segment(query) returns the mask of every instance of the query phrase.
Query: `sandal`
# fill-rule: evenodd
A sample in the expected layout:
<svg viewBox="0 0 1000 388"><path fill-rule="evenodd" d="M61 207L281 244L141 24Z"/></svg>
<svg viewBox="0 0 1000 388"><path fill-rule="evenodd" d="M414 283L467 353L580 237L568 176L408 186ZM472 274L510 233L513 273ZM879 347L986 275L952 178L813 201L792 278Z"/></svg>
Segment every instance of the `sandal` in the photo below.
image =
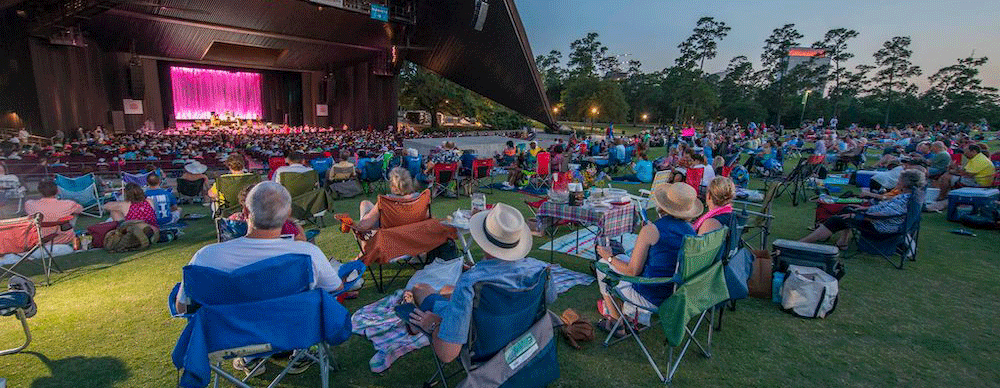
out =
<svg viewBox="0 0 1000 388"><path fill-rule="evenodd" d="M615 322L608 318L603 318L593 324L602 330L602 331L610 333L613 327ZM620 327L613 335L614 338L618 339L626 337L627 333L625 332L624 327Z"/></svg>

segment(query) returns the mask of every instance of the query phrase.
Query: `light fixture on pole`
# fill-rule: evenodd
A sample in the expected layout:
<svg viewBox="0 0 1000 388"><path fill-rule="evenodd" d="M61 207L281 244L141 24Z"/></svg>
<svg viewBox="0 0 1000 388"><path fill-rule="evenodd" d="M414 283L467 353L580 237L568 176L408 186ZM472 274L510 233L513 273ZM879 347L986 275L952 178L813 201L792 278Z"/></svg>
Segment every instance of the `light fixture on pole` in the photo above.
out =
<svg viewBox="0 0 1000 388"><path fill-rule="evenodd" d="M599 112L598 108L596 107L592 107L590 111L591 115L591 132L594 132L594 122Z"/></svg>
<svg viewBox="0 0 1000 388"><path fill-rule="evenodd" d="M806 90L806 91L803 97L802 104L802 108L800 116L800 128L802 124L804 119L804 113L809 95L811 94L812 90Z"/></svg>

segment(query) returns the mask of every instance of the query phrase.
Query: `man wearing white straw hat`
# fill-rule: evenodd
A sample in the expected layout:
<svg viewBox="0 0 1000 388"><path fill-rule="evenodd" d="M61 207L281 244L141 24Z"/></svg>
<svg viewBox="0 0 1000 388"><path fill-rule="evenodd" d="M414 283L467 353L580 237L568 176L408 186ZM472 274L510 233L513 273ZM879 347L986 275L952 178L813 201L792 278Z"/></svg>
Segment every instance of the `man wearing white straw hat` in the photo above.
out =
<svg viewBox="0 0 1000 388"><path fill-rule="evenodd" d="M598 246L597 251L602 261L607 262L616 273L629 276L650 277L672 277L677 269L679 252L682 247L684 236L697 234L689 221L702 214L703 207L694 189L684 182L656 186L651 197L660 218L642 227L630 257L623 254L614 256L608 247ZM647 308L656 308L674 292L674 284L658 285L633 284L622 280L616 287L628 299ZM605 276L602 272L597 272L598 283L603 299L605 317L598 322L597 326L609 332L619 317L616 309L610 306L612 302L622 307L622 302L613 298L608 291L603 280ZM620 329L614 335L620 337L625 335L624 330ZM628 315L632 309L631 305L623 310Z"/></svg>
<svg viewBox="0 0 1000 388"><path fill-rule="evenodd" d="M472 237L485 253L485 258L460 276L449 300L438 294L428 294L426 285L416 285L413 291L415 301L419 307L409 314L409 323L433 335L432 343L435 354L444 362L450 362L458 356L462 346L467 341L472 315L474 292L473 286L477 283L486 281L516 288L529 287L538 273L549 265L533 258L524 258L532 248L532 235L520 211L506 204L499 203L490 210L478 213L471 218L469 226ZM546 297L549 303L556 299L556 292L550 277Z"/></svg>

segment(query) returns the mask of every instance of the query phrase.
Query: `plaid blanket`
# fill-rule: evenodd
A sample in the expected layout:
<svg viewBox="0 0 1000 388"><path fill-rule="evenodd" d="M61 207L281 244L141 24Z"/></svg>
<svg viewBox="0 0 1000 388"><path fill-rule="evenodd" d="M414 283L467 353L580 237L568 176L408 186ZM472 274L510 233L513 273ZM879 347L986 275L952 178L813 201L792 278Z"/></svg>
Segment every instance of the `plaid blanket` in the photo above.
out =
<svg viewBox="0 0 1000 388"><path fill-rule="evenodd" d="M404 290L399 290L373 303L363 307L354 313L351 317L353 332L371 340L376 352L369 362L371 372L380 373L388 369L395 360L412 351L431 344L425 335L421 334L411 336L406 333L401 321L395 314L393 309L399 302L402 297ZM552 279L558 293L562 293L577 285L589 285L595 280L592 276L563 268L558 265L552 265Z"/></svg>
<svg viewBox="0 0 1000 388"><path fill-rule="evenodd" d="M538 250L551 251L555 246L555 251L561 253L575 256L590 260L596 260L595 244L598 238L592 231L584 229L580 229L578 238L576 232L570 232L557 238L553 241L544 243ZM637 238L637 234L626 233L618 237L612 237L613 240L621 239L621 244L626 254L630 254Z"/></svg>

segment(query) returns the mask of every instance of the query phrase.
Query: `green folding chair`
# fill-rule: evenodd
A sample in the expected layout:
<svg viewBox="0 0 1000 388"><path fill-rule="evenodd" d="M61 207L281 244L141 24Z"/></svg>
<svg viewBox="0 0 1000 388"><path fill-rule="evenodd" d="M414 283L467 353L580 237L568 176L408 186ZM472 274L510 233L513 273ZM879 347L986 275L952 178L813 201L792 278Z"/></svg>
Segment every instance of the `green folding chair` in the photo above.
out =
<svg viewBox="0 0 1000 388"><path fill-rule="evenodd" d="M627 329L627 337L634 338L662 383L670 383L681 361L692 343L696 345L705 357L711 358L711 341L715 311L721 303L729 299L722 260L718 260L718 253L726 241L729 228L724 228L702 236L686 236L678 260L678 270L672 278L648 278L622 275L613 271L606 262L597 262L597 269L606 275L604 281L615 298L658 315L669 346L668 370L665 377L639 336L641 331L633 321L628 319L617 304L612 304L619 317L603 344L610 347L614 333L623 326ZM616 287L620 281L649 285L675 284L675 292L656 309L647 309L624 296ZM695 336L704 323L708 326L707 340L704 345ZM675 358L675 347L682 347Z"/></svg>
<svg viewBox="0 0 1000 388"><path fill-rule="evenodd" d="M319 227L327 211L333 201L326 190L318 186L318 174L314 169L304 172L280 172L279 180L282 186L288 190L292 198L292 216L297 219L310 222Z"/></svg>
<svg viewBox="0 0 1000 388"><path fill-rule="evenodd" d="M243 174L227 174L219 176L216 180L215 184L217 196L214 206L214 217L217 218L227 216L240 209L238 197L240 192L246 187L261 182L261 177L253 173L245 173Z"/></svg>

